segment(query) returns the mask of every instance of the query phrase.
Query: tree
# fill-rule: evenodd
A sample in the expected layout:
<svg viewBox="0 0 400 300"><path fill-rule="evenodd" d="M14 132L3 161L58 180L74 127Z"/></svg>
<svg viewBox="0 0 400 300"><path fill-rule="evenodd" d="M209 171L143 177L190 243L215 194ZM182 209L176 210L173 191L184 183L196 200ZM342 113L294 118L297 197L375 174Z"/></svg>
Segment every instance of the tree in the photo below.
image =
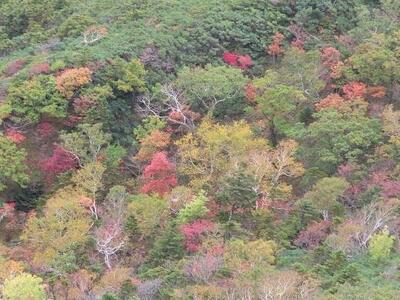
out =
<svg viewBox="0 0 400 300"><path fill-rule="evenodd" d="M323 109L331 108L336 109L340 109L345 103L345 99L342 98L339 94L333 93L328 95L317 103L315 105L317 111L319 111Z"/></svg>
<svg viewBox="0 0 400 300"><path fill-rule="evenodd" d="M306 99L301 90L296 89L295 87L282 84L277 84L276 79L279 73L272 72L268 73L262 78L256 79L253 83L257 91L256 101L260 110L268 120L269 130L269 137L273 146L278 145L278 136L283 134L288 129L288 125L295 120L296 115L296 111L298 111L301 103L305 101Z"/></svg>
<svg viewBox="0 0 400 300"><path fill-rule="evenodd" d="M248 55L241 55L231 52L224 52L223 57L224 62L231 66L238 67L243 70L245 70L252 66L253 64L251 57Z"/></svg>
<svg viewBox="0 0 400 300"><path fill-rule="evenodd" d="M349 57L348 62L348 67L345 71L348 78L352 80L355 80L373 84L384 84L389 86L397 80L400 70L400 61L398 57L395 53L395 47L398 46L398 41L391 41L389 37L382 34L374 34L365 42L359 45L355 50L352 56Z"/></svg>
<svg viewBox="0 0 400 300"><path fill-rule="evenodd" d="M378 144L381 139L380 126L379 121L373 118L370 118L365 115L365 107L363 103L357 108L351 108L351 103L340 111L333 109L324 109L314 114L315 120L301 135L304 142L303 147L300 152L310 165L317 167L328 174L332 174L340 164L349 161L356 161L364 156ZM353 105L359 105L355 101Z"/></svg>
<svg viewBox="0 0 400 300"><path fill-rule="evenodd" d="M77 188L89 197L90 197L91 203L89 207L94 217L98 220L98 213L96 201L97 199L97 194L103 187L102 181L103 175L106 169L102 164L98 162L88 163L83 167L73 176L72 180L75 184Z"/></svg>
<svg viewBox="0 0 400 300"><path fill-rule="evenodd" d="M229 125L221 125L213 123L210 119L205 119L195 132L189 133L176 142L180 158L178 168L182 175L188 176L191 185L200 188L206 184L215 180L226 174L234 172L242 161L243 161L250 150L261 149L266 146L265 140L254 137L249 125L242 121L233 123Z"/></svg>
<svg viewBox="0 0 400 300"><path fill-rule="evenodd" d="M93 163L97 161L103 149L109 145L111 139L111 135L102 131L103 124L98 123L96 124L82 124L78 125L78 131L73 132L69 133L63 133L59 136L65 149L68 150L72 154L73 154L80 166L84 165L86 163Z"/></svg>
<svg viewBox="0 0 400 300"><path fill-rule="evenodd" d="M249 150L246 160L247 167L249 173L253 175L256 182L256 191L267 199L277 197L285 197L290 195L291 191L291 187L283 180L291 178L296 178L300 176L304 173L304 168L302 164L296 160L295 155L298 148L298 143L293 140L281 140L275 149L266 147L262 149Z"/></svg>
<svg viewBox="0 0 400 300"><path fill-rule="evenodd" d="M65 150L60 146L56 146L53 151L52 155L41 162L40 168L47 178L50 180L56 176L72 169L76 167L77 163L74 156L69 152Z"/></svg>
<svg viewBox="0 0 400 300"><path fill-rule="evenodd" d="M393 105L390 105L386 106L382 114L383 128L385 135L389 137L389 141L393 144L399 146L400 146L400 111L396 110L393 109Z"/></svg>
<svg viewBox="0 0 400 300"><path fill-rule="evenodd" d="M243 279L247 276L250 275L253 280L257 280L261 275L270 271L272 266L275 262L275 255L277 250L277 246L274 241L256 240L246 242L242 240L235 239L228 242L225 248L224 257L225 265L233 274L237 278Z"/></svg>
<svg viewBox="0 0 400 300"><path fill-rule="evenodd" d="M89 68L85 67L81 68L75 68L67 69L62 72L56 77L56 81L57 89L65 98L70 99L73 97L77 89L87 84L91 81L91 75L92 73Z"/></svg>
<svg viewBox="0 0 400 300"><path fill-rule="evenodd" d="M209 211L206 205L208 201L208 199L205 195L203 191L200 191L198 195L196 196L194 200L186 204L179 212L176 218L176 223L179 225L189 223L201 218L205 216Z"/></svg>
<svg viewBox="0 0 400 300"><path fill-rule="evenodd" d="M258 194L255 188L256 186L256 182L254 177L245 173L244 169L240 169L230 176L225 177L220 191L217 195L217 199L220 204L229 206L230 215L229 219L231 219L232 215L236 210L241 209L245 210L255 208L255 203L258 198Z"/></svg>
<svg viewBox="0 0 400 300"><path fill-rule="evenodd" d="M342 195L349 186L345 179L336 177L327 177L320 180L313 186L311 190L304 195L304 199L310 201L320 212L325 220L328 220L331 213L340 205L337 201L338 197Z"/></svg>
<svg viewBox="0 0 400 300"><path fill-rule="evenodd" d="M168 215L167 203L166 200L156 196L157 195L148 195L141 194L130 197L128 207L128 214L135 219L138 228L140 233L143 237L151 237L155 232L159 228L163 228L167 219Z"/></svg>
<svg viewBox="0 0 400 300"><path fill-rule="evenodd" d="M342 89L343 90L344 98L348 100L353 100L359 98L364 98L367 92L367 85L361 82L350 82L346 84L345 84Z"/></svg>
<svg viewBox="0 0 400 300"><path fill-rule="evenodd" d="M124 231L124 227L126 215L126 205L125 201L127 196L125 188L121 186L114 186L108 193L106 201L104 205L105 209L101 216L101 225L95 231L96 247L97 251L103 255L105 263L108 269L111 269L111 258L125 246L126 238Z"/></svg>
<svg viewBox="0 0 400 300"><path fill-rule="evenodd" d="M244 90L247 80L242 74L240 70L223 66L216 67L208 65L204 68L192 68L184 67L178 74L177 85L178 89L182 90L184 94L187 98L190 105L195 111L202 112L207 112L211 115L217 116L228 115L234 115L242 112L244 105Z"/></svg>
<svg viewBox="0 0 400 300"><path fill-rule="evenodd" d="M9 180L15 182L23 187L28 181L28 177L26 173L26 167L24 162L26 158L26 151L23 149L18 149L14 142L11 141L2 135L0 135L0 192L6 188L6 184Z"/></svg>
<svg viewBox="0 0 400 300"><path fill-rule="evenodd" d="M43 300L47 299L44 288L43 283L42 285L43 280L39 277L26 273L22 273L13 277L5 280L3 287L2 292L4 299L9 300Z"/></svg>
<svg viewBox="0 0 400 300"><path fill-rule="evenodd" d="M320 91L325 87L325 83L321 78L320 53L314 50L305 52L295 47L292 47L286 51L285 56L283 57L279 67L277 70L277 75L274 79L276 84L281 84L286 85L296 90L301 91L306 98L308 103L312 103L320 98Z"/></svg>
<svg viewBox="0 0 400 300"><path fill-rule="evenodd" d="M80 245L86 242L88 237L87 234L91 226L86 209L80 204L81 194L69 187L60 190L48 200L44 208L43 216L32 216L26 225L22 238L28 247L34 249L34 264L47 266L58 257L57 256L74 246Z"/></svg>
<svg viewBox="0 0 400 300"><path fill-rule="evenodd" d="M143 79L146 74L143 64L138 60L125 61L121 58L118 58L111 61L106 67L102 73L100 73L100 77L105 83L109 83L113 89L117 92L124 93L143 93L147 90L145 81Z"/></svg>
<svg viewBox="0 0 400 300"><path fill-rule="evenodd" d="M270 46L267 47L267 53L273 57L273 60L275 64L276 59L279 55L283 54L284 51L281 45L284 38L284 35L279 32L276 32L273 37L273 40Z"/></svg>
<svg viewBox="0 0 400 300"><path fill-rule="evenodd" d="M168 161L166 154L163 152L158 152L154 154L150 164L146 166L143 172L143 177L146 183L141 187L141 192L145 193L149 193L153 192L157 193L162 196L169 192L174 187L177 185L177 179L175 173L175 165Z"/></svg>
<svg viewBox="0 0 400 300"><path fill-rule="evenodd" d="M325 220L320 222L313 222L308 225L306 229L302 230L294 241L294 244L300 247L303 247L307 249L312 249L318 246L328 235L330 230L331 222Z"/></svg>
<svg viewBox="0 0 400 300"><path fill-rule="evenodd" d="M38 123L42 115L47 115L51 117L62 118L66 116L67 101L64 99L56 88L56 83L53 77L44 75L40 75L28 81L17 82L11 85L8 90L7 101L10 105L16 121L24 123Z"/></svg>
<svg viewBox="0 0 400 300"><path fill-rule="evenodd" d="M140 149L136 157L137 159L146 161L151 159L155 153L166 149L170 142L170 134L166 132L161 131L157 129L155 129L148 134L140 140Z"/></svg>
<svg viewBox="0 0 400 300"><path fill-rule="evenodd" d="M180 229L184 237L185 248L188 252L192 253L197 252L201 244L201 236L206 233L211 231L215 229L215 224L208 220L196 220L191 223L182 225Z"/></svg>
<svg viewBox="0 0 400 300"><path fill-rule="evenodd" d="M394 244L395 239L394 237L390 235L389 231L386 226L380 233L377 233L372 236L369 242L368 250L372 260L377 261L382 261L387 260L390 255L392 249Z"/></svg>

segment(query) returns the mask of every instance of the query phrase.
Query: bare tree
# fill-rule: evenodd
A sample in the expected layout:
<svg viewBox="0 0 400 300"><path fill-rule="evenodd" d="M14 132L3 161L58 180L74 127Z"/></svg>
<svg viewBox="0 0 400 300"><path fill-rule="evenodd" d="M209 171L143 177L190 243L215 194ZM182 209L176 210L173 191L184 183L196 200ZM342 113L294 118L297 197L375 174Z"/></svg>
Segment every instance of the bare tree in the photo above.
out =
<svg viewBox="0 0 400 300"><path fill-rule="evenodd" d="M121 186L115 186L110 191L107 197L106 206L102 218L102 225L95 231L96 245L97 251L103 255L104 261L108 269L113 268L111 263L112 257L124 247L126 242L126 237L123 230L125 217L126 205L125 206L126 193L125 188Z"/></svg>
<svg viewBox="0 0 400 300"><path fill-rule="evenodd" d="M361 230L355 236L355 238L361 248L366 248L369 241L373 235L387 225L397 217L397 211L400 206L399 200L395 199L392 199L387 201L374 202L368 205L359 212L355 219L360 226Z"/></svg>
<svg viewBox="0 0 400 300"><path fill-rule="evenodd" d="M146 94L138 98L136 109L138 113L144 116L153 115L168 121L169 122L184 128L187 130L193 130L195 127L194 121L199 118L199 115L191 110L183 94L172 84L168 83L161 87L161 92L165 97L161 103L156 101L150 94Z"/></svg>

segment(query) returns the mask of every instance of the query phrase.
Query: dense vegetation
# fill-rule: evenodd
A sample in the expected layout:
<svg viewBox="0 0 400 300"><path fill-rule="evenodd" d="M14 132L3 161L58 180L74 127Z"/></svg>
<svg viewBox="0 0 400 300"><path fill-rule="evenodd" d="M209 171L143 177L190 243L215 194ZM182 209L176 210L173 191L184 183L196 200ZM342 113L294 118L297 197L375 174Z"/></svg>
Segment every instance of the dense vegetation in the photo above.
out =
<svg viewBox="0 0 400 300"><path fill-rule="evenodd" d="M0 298L13 300L70 299L399 299L400 282L400 2L396 0L101 0L2 0L0 4Z"/></svg>

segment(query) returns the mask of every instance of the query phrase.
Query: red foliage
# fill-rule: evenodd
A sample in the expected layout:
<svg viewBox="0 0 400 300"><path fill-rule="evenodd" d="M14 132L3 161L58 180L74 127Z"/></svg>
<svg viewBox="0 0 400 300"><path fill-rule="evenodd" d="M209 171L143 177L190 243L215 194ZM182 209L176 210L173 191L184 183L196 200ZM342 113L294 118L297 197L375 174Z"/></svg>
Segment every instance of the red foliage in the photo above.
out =
<svg viewBox="0 0 400 300"><path fill-rule="evenodd" d="M232 52L226 52L223 54L223 58L224 62L232 66L236 66L237 64L238 55Z"/></svg>
<svg viewBox="0 0 400 300"><path fill-rule="evenodd" d="M73 127L82 120L82 117L81 116L71 115L67 117L69 118L63 122L65 126L72 127Z"/></svg>
<svg viewBox="0 0 400 300"><path fill-rule="evenodd" d="M144 169L143 176L145 183L141 189L141 192L146 193L150 193L155 192L162 196L169 192L172 188L176 186L178 182L175 173L175 165L168 160L166 154L163 152L158 152L154 154L154 155L149 165Z"/></svg>
<svg viewBox="0 0 400 300"><path fill-rule="evenodd" d="M359 98L363 98L366 94L367 90L367 86L364 83L360 82L351 82L343 86L342 90L343 90L344 97L349 100L351 100Z"/></svg>
<svg viewBox="0 0 400 300"><path fill-rule="evenodd" d="M44 139L48 138L56 132L56 130L52 124L44 121L44 122L39 123L37 127L37 131L40 137Z"/></svg>
<svg viewBox="0 0 400 300"><path fill-rule="evenodd" d="M21 143L26 139L25 135L24 135L20 132L13 128L8 128L10 129L7 129L5 133L6 133L6 137L10 140L17 144Z"/></svg>
<svg viewBox="0 0 400 300"><path fill-rule="evenodd" d="M347 164L340 165L338 168L338 175L347 179L353 174L356 169L357 171L357 166L353 164L349 163L345 163Z"/></svg>
<svg viewBox="0 0 400 300"><path fill-rule="evenodd" d="M276 32L273 38L273 42L271 44L267 49L267 53L272 56L276 56L275 57L283 53L284 51L282 47L281 48L281 44L284 38L284 35L279 32Z"/></svg>
<svg viewBox="0 0 400 300"><path fill-rule="evenodd" d="M226 52L223 54L223 58L224 62L232 66L238 67L244 70L247 69L253 65L253 62L250 56L248 55L241 55L231 52Z"/></svg>
<svg viewBox="0 0 400 300"><path fill-rule="evenodd" d="M31 68L29 71L29 75L32 76L40 74L49 74L50 72L50 67L49 63L45 62L44 63L40 63L33 66Z"/></svg>
<svg viewBox="0 0 400 300"><path fill-rule="evenodd" d="M312 249L319 245L328 235L330 231L331 221L322 221L320 222L314 222L308 225L306 229L302 230L294 241L294 244L297 246L309 249Z"/></svg>
<svg viewBox="0 0 400 300"><path fill-rule="evenodd" d="M380 193L382 197L387 198L396 197L400 195L400 180L394 180L390 179L386 171L377 171L373 173L372 173L367 183L367 187L372 187L376 186L380 189Z"/></svg>
<svg viewBox="0 0 400 300"><path fill-rule="evenodd" d="M248 55L240 55L237 60L237 66L242 69L245 70L252 66L253 64L253 62L250 56Z"/></svg>
<svg viewBox="0 0 400 300"><path fill-rule="evenodd" d="M55 176L77 167L77 163L73 155L60 146L56 146L53 152L52 156L44 160L40 166L41 169L48 179L52 179Z"/></svg>
<svg viewBox="0 0 400 300"><path fill-rule="evenodd" d="M201 246L201 236L206 233L214 229L216 225L212 222L208 220L197 220L189 224L186 224L181 226L181 231L184 236L185 242L185 247L187 251L193 253L198 251L200 246Z"/></svg>
<svg viewBox="0 0 400 300"><path fill-rule="evenodd" d="M19 59L12 62L7 66L3 72L7 77L13 76L13 75L17 73L25 66L26 62L25 60Z"/></svg>

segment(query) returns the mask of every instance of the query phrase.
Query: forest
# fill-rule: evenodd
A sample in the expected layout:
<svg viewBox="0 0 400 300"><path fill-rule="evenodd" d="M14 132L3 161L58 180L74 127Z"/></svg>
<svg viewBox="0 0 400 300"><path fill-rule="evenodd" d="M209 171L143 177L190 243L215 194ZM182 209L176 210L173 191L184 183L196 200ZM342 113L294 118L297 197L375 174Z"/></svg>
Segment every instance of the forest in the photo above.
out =
<svg viewBox="0 0 400 300"><path fill-rule="evenodd" d="M0 0L0 299L11 300L226 300L400 300L400 0Z"/></svg>

